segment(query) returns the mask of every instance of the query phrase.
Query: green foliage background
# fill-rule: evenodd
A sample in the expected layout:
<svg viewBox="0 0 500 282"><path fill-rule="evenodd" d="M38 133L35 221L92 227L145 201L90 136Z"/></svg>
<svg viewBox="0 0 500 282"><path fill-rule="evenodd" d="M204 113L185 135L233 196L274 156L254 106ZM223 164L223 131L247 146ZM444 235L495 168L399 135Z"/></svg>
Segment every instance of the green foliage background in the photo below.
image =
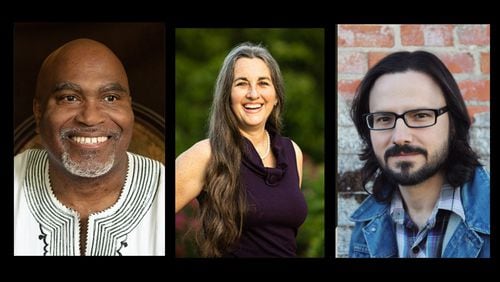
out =
<svg viewBox="0 0 500 282"><path fill-rule="evenodd" d="M177 156L198 141L207 137L209 107L212 101L215 80L224 58L231 49L240 43L247 41L264 44L279 63L285 82L285 106L283 135L292 138L301 148L304 155L304 172L302 188L307 200L309 211L306 221L299 230L298 241L298 256L311 257L319 257L324 256L324 118L324 29L298 29L293 28L281 29L258 28L238 29L200 29L186 28L176 30L175 84L176 92L176 120L175 147ZM186 210L176 216L176 256L193 256L192 244L187 240L181 240L182 234L190 224L186 219L191 217L192 212L189 206ZM182 216L182 225L177 222ZM191 225L198 224L192 221Z"/></svg>

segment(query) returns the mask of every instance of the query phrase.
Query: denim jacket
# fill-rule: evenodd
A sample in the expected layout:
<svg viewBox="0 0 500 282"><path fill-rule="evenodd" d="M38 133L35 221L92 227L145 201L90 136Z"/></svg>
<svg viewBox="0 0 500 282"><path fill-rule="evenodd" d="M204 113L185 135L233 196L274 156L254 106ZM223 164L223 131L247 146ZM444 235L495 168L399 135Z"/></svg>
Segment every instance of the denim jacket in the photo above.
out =
<svg viewBox="0 0 500 282"><path fill-rule="evenodd" d="M442 258L481 258L490 257L490 182L489 175L483 167L478 167L472 180L462 185L461 196L466 221L460 220L442 253ZM351 220L355 222L355 226L351 238L349 250L349 257L356 258L384 258L399 257L394 224L390 213L390 202L382 203L375 201L374 196L369 196L351 216Z"/></svg>

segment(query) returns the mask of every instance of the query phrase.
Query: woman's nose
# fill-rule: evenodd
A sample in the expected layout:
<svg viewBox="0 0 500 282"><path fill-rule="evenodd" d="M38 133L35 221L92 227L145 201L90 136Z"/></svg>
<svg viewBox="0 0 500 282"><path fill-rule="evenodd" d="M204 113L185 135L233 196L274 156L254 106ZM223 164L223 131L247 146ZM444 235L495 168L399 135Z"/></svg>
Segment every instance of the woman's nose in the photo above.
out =
<svg viewBox="0 0 500 282"><path fill-rule="evenodd" d="M259 93L257 91L256 87L253 87L251 86L248 91L246 96L248 96L246 97L253 100L258 98L259 97Z"/></svg>

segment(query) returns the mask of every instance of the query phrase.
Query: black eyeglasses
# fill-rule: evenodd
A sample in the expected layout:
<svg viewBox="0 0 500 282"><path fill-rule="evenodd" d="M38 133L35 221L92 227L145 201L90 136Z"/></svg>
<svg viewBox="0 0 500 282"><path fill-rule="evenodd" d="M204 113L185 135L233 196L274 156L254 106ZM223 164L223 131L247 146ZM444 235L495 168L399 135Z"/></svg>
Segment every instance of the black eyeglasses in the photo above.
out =
<svg viewBox="0 0 500 282"><path fill-rule="evenodd" d="M385 130L392 129L395 127L397 119L402 118L404 122L408 127L413 128L422 128L429 127L435 125L437 121L437 117L447 112L448 110L446 106L439 109L418 109L407 111L400 115L392 112L382 112L368 113L363 115L367 123L369 129L374 130Z"/></svg>

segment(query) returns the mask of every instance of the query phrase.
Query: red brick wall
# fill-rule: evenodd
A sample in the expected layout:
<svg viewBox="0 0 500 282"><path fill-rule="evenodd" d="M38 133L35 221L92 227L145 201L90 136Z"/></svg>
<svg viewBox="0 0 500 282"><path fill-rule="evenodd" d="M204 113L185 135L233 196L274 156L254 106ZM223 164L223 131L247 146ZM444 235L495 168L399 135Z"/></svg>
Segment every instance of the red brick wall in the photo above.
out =
<svg viewBox="0 0 500 282"><path fill-rule="evenodd" d="M411 51L421 49L434 53L445 63L458 82L472 118L477 113L490 112L490 25L338 25L338 93L347 100L351 100L356 88L366 71L386 55L395 51L406 50Z"/></svg>

